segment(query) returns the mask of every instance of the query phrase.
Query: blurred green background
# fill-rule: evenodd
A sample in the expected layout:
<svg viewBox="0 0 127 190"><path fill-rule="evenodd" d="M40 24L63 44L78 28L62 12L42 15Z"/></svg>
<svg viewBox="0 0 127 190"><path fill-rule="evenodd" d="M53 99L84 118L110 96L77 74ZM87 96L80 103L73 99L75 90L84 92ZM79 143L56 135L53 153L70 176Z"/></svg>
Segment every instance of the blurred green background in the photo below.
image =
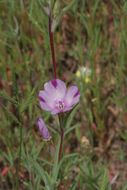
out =
<svg viewBox="0 0 127 190"><path fill-rule="evenodd" d="M69 84L75 83L79 87L81 95L80 103L77 109L72 115L68 125L72 126L74 130L66 136L65 145L64 144L65 153L79 153L78 157L69 160L62 165L62 171L59 175L62 180L60 187L61 190L111 190L127 190L127 95L127 0L122 0L57 0L55 10L56 17L59 21L54 34L57 65L57 77ZM53 144L49 142L45 144L39 134L36 125L36 121L37 117L42 116L52 132L52 137L54 144L57 144L57 139L53 128L58 126L57 117L53 117L48 113L40 109L38 101L38 92L43 86L45 82L53 78L53 73L48 30L48 18L44 11L44 6L47 2L43 0L0 0L0 190L16 190L17 186L17 174L19 182L18 186L19 190L38 190L45 189L41 174L41 167L49 171L53 164L52 159L54 152ZM36 164L35 168L33 162ZM62 15L59 19L60 14Z"/></svg>

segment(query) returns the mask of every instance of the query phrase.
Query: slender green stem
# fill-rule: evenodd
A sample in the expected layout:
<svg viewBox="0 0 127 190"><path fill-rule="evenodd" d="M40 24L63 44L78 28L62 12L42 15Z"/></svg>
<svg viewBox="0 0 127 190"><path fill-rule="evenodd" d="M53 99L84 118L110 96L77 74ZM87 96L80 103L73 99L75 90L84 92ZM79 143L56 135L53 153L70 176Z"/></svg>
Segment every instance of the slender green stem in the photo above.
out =
<svg viewBox="0 0 127 190"><path fill-rule="evenodd" d="M59 154L58 158L59 162L62 156L63 147L64 137L64 133L63 124L62 117L63 116L59 115L60 129L60 140L59 153Z"/></svg>
<svg viewBox="0 0 127 190"><path fill-rule="evenodd" d="M63 146L64 132L64 131L61 127L61 132L60 136L61 140L60 141L59 154L58 160L60 161L62 154Z"/></svg>
<svg viewBox="0 0 127 190"><path fill-rule="evenodd" d="M20 129L20 140L19 144L20 142L19 147L18 160L17 166L16 169L16 190L19 190L19 183L20 179L19 174L20 167L22 155L22 149L23 135L23 130L22 125L19 125Z"/></svg>
<svg viewBox="0 0 127 190"><path fill-rule="evenodd" d="M20 128L20 141L19 154L19 167L20 169L20 165L22 157L22 149L23 135L23 129L21 125Z"/></svg>

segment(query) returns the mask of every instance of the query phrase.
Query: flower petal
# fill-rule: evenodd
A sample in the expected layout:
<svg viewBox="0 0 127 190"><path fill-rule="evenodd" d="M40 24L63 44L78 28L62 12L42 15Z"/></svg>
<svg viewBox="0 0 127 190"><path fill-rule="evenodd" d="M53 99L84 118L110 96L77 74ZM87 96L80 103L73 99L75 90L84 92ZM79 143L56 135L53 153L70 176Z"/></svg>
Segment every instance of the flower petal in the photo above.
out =
<svg viewBox="0 0 127 190"><path fill-rule="evenodd" d="M46 83L45 83L44 87L45 91L49 94L54 101L59 99L63 99L65 95L66 91L66 86L64 82L58 79L54 79L50 81Z"/></svg>
<svg viewBox="0 0 127 190"><path fill-rule="evenodd" d="M66 108L62 111L65 112L70 111L73 107L74 106L69 106L71 107L64 107Z"/></svg>
<svg viewBox="0 0 127 190"><path fill-rule="evenodd" d="M57 114L61 112L57 109L53 109L51 113L52 115L56 115Z"/></svg>
<svg viewBox="0 0 127 190"><path fill-rule="evenodd" d="M52 98L52 94L49 94L45 91L40 91L39 94L39 99L41 108L47 111L52 111L50 110L54 109L54 100Z"/></svg>
<svg viewBox="0 0 127 190"><path fill-rule="evenodd" d="M66 104L66 111L68 106L68 108L78 103L79 102L80 94L78 89L77 86L71 86L67 91L66 95L64 99L64 100Z"/></svg>
<svg viewBox="0 0 127 190"><path fill-rule="evenodd" d="M40 102L40 106L43 110L50 111L51 111L51 107L50 109L49 107L45 102L44 104L41 100Z"/></svg>
<svg viewBox="0 0 127 190"><path fill-rule="evenodd" d="M78 89L77 86L72 86L67 90L64 82L58 79L53 79L46 83L45 82L44 89L39 92L39 99L41 108L47 111L49 111L54 115L59 113L64 112L71 110L73 106L79 102L80 94Z"/></svg>
<svg viewBox="0 0 127 190"><path fill-rule="evenodd" d="M37 125L42 136L45 141L47 141L51 139L51 137L47 127L46 126L42 118L39 118L37 121Z"/></svg>

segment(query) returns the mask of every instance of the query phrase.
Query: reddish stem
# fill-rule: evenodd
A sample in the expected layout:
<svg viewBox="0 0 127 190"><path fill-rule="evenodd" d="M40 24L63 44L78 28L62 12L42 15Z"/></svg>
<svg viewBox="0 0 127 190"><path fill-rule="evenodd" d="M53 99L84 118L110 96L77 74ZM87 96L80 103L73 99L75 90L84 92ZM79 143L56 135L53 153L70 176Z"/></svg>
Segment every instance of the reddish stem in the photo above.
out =
<svg viewBox="0 0 127 190"><path fill-rule="evenodd" d="M54 73L54 77L56 80L56 62L55 55L54 42L54 34L51 29L52 22L51 15L49 17L49 31L50 45L52 57L53 69Z"/></svg>

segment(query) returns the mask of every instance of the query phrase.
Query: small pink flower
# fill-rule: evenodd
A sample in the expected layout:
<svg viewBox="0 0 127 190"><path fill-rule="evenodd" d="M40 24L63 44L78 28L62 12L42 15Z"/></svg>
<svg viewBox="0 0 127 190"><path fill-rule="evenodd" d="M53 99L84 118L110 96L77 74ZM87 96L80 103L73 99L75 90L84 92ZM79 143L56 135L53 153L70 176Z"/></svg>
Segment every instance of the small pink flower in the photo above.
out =
<svg viewBox="0 0 127 190"><path fill-rule="evenodd" d="M44 90L41 90L39 93L39 99L41 108L44 110L51 112L51 114L57 114L59 113L68 111L72 109L74 105L75 105L79 102L80 94L78 89L77 86L71 86L71 87L67 89L65 83L62 81L58 79L54 79L50 81L45 83L44 88Z"/></svg>
<svg viewBox="0 0 127 190"><path fill-rule="evenodd" d="M51 138L50 134L47 127L46 126L42 118L39 118L37 121L37 125L42 136L45 141L49 141Z"/></svg>

